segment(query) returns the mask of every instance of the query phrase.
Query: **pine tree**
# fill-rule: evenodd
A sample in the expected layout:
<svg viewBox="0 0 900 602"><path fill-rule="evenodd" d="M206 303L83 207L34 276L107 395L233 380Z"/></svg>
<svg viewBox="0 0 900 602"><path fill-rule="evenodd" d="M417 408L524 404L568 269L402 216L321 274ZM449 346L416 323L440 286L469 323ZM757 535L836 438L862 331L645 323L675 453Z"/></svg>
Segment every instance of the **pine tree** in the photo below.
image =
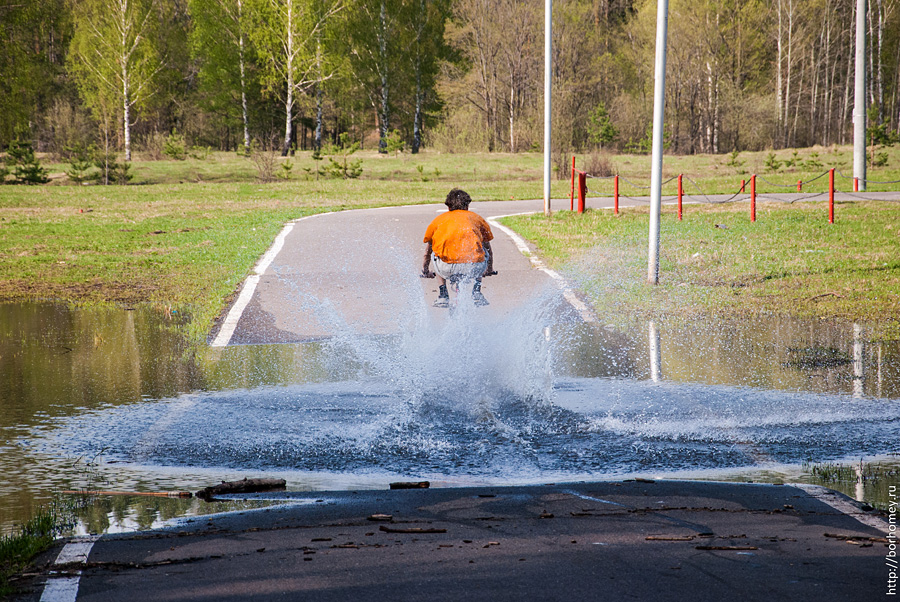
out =
<svg viewBox="0 0 900 602"><path fill-rule="evenodd" d="M48 182L47 170L40 165L40 161L36 157L32 146L29 142L16 138L10 144L7 151L7 163L13 170L13 176L17 184L42 184Z"/></svg>

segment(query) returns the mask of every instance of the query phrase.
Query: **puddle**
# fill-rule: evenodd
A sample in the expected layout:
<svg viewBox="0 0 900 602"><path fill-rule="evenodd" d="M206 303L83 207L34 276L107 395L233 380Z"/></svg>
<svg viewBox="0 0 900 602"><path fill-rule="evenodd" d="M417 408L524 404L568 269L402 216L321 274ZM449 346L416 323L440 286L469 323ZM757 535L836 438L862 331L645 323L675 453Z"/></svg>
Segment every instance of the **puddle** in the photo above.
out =
<svg viewBox="0 0 900 602"><path fill-rule="evenodd" d="M152 309L75 309L51 304L0 305L0 469L9 477L0 484L0 531L6 532L62 490L195 491L220 481L259 476L285 477L290 491L383 488L397 478L431 479L437 486L555 482L643 476L771 481L811 479L809 465L860 461L890 467L900 439L900 344L868 341L865 327L776 319L687 327L664 323L626 328L552 323L535 303L500 325L464 318L396 336L352 337L298 344L190 348L179 335L177 320ZM94 532L150 528L173 518L221 510L198 500L116 497L83 506L75 531ZM844 492L877 503L881 485L897 471Z"/></svg>

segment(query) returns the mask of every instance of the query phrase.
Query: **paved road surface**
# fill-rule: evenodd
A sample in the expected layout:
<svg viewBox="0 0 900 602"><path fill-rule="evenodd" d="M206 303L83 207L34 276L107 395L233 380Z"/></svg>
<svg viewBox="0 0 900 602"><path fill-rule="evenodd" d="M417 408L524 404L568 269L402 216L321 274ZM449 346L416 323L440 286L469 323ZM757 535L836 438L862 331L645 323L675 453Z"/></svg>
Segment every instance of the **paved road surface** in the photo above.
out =
<svg viewBox="0 0 900 602"><path fill-rule="evenodd" d="M345 323L359 334L383 334L397 332L404 328L415 296L436 315L447 311L429 308L437 294L437 280L418 278L425 247L421 240L430 221L447 209L443 204L339 212L315 216L297 221L285 237L283 247L260 276L251 300L241 312L233 334L225 340L217 327L210 339L214 345L305 341L333 335ZM491 305L478 311L499 316L518 306L544 287L553 286L551 279L520 252L513 240L499 228L494 227L495 240L492 244L498 275L484 279L483 290ZM473 203L470 208L486 218L542 210L541 201L513 201L509 202ZM235 315L233 307L229 319Z"/></svg>
<svg viewBox="0 0 900 602"><path fill-rule="evenodd" d="M878 600L888 591L885 533L861 523L802 490L789 486L661 481L642 481L504 488L442 489L290 494L298 505L240 514L211 516L171 529L128 535L106 536L93 544L86 561L55 567L67 575L49 579L58 584L80 572L76 598L83 602L138 600L181 601L309 600L324 601L446 600L475 601L520 600L769 601L780 600ZM42 577L24 599L35 600L40 594ZM58 547L43 560L52 563ZM826 500L843 496L824 494Z"/></svg>

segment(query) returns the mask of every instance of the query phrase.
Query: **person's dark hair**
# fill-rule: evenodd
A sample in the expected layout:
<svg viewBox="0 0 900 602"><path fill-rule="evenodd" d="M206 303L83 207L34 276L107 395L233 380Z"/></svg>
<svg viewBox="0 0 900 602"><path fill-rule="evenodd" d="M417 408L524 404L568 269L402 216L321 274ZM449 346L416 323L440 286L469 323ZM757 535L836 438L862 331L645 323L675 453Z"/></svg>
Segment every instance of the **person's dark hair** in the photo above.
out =
<svg viewBox="0 0 900 602"><path fill-rule="evenodd" d="M454 188L447 195L445 203L451 211L456 210L466 210L471 202L471 198L468 193L460 189Z"/></svg>

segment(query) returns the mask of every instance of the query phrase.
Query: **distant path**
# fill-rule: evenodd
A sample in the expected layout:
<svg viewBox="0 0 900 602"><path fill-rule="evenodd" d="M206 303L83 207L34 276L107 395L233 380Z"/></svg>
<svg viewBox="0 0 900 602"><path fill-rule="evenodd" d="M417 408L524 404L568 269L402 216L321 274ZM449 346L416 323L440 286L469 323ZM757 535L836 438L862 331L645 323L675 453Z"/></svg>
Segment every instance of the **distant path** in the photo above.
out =
<svg viewBox="0 0 900 602"><path fill-rule="evenodd" d="M410 294L421 294L429 306L437 295L437 280L418 278L425 246L421 239L430 220L447 209L440 201L433 204L335 212L298 219L261 262L262 268L247 281L253 286L253 295L244 294L244 308L237 307L241 300L239 295L223 324L213 331L210 341L214 345L298 342L334 335L333 314L337 314L361 334L385 334L399 331L405 313L409 311ZM492 243L498 275L484 279L483 290L491 305L478 311L500 316L518 306L546 287L555 285L548 274L535 268L503 228L493 227L495 239ZM505 202L474 202L469 209L489 219L497 216L542 211L542 201L509 201ZM335 309L332 315L323 303ZM429 308L435 314L447 311Z"/></svg>
<svg viewBox="0 0 900 602"><path fill-rule="evenodd" d="M337 314L361 334L386 334L400 331L404 314L409 311L413 276L403 270L419 271L424 250L422 237L429 222L446 208L437 198L434 204L333 212L303 218L288 225L245 283L225 318L214 328L209 340L212 345L283 343L320 339L335 334L333 319ZM493 226L496 276L484 280L484 292L492 305L478 311L501 316L554 283L553 273L535 268L536 258L523 255L524 243L506 229ZM542 212L542 200L474 202L470 208L488 219L512 214ZM827 201L827 194L789 193L757 194L758 202ZM863 200L900 201L900 192L880 193L836 193L836 202ZM749 200L749 194L735 198L731 195L684 195L685 204ZM429 305L437 293L437 280L418 279L422 295ZM566 296L570 306L565 310L579 312L583 320L591 318L571 291ZM620 197L621 208L649 205L650 197ZM588 197L587 208L612 208L613 197ZM569 199L554 199L553 210L569 210ZM673 197L664 196L664 205L676 203ZM445 310L429 309L437 314Z"/></svg>

